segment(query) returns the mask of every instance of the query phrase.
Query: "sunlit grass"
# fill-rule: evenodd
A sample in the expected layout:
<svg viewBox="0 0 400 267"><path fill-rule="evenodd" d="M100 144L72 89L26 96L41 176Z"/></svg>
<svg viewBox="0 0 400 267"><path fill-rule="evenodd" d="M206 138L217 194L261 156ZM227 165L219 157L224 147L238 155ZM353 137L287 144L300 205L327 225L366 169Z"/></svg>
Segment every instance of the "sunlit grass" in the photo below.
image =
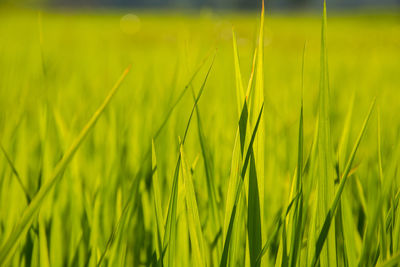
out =
<svg viewBox="0 0 400 267"><path fill-rule="evenodd" d="M27 10L3 10L0 31L6 37L0 45L0 140L2 159L0 163L0 266L11 266L319 266L395 266L400 263L400 232L399 199L400 121L398 60L400 56L400 26L392 13L347 15L336 13L327 17L326 8L321 14L271 15L263 10L260 14L220 14L205 12L191 15L116 11L97 13L49 10L38 13ZM130 72L126 70L118 81L121 70L132 64Z"/></svg>

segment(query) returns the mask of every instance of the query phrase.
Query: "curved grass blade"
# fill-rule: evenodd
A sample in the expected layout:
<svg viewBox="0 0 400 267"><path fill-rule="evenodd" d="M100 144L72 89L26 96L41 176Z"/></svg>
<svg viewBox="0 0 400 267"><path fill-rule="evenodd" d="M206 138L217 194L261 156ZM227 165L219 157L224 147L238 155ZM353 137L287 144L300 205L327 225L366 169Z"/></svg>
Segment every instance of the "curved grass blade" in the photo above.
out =
<svg viewBox="0 0 400 267"><path fill-rule="evenodd" d="M83 128L80 133L66 152L60 161L56 166L47 183L42 186L23 213L19 221L11 234L0 249L0 265L4 265L8 259L12 256L14 250L23 234L31 225L33 217L37 214L44 199L55 185L61 180L63 176L62 174L89 132L93 127L119 88L131 68L129 66L121 76L99 107L92 116L87 124Z"/></svg>
<svg viewBox="0 0 400 267"><path fill-rule="evenodd" d="M18 182L20 186L24 193L27 203L30 203L31 199L31 197L27 189L23 183L17 170L16 169L16 168L8 154L4 148L2 144L0 144L0 148L2 151L10 167Z"/></svg>
<svg viewBox="0 0 400 267"><path fill-rule="evenodd" d="M400 252L394 255L383 263L376 266L379 267L394 267L399 265L400 263Z"/></svg>
<svg viewBox="0 0 400 267"><path fill-rule="evenodd" d="M111 247L112 243L114 242L117 237L118 230L119 231L122 227L122 226L125 222L125 221L128 216L128 210L131 206L132 205L129 205L125 206L121 213L121 214L115 227L113 228L111 233L107 241L106 246L99 259L97 263L97 266L101 266L102 263Z"/></svg>

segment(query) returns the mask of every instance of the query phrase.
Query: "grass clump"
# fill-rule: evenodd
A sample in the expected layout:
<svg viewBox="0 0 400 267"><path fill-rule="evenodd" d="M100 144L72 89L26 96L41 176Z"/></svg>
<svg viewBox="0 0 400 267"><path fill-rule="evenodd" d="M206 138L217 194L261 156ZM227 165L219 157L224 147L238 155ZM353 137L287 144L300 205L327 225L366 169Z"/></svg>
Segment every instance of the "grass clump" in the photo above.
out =
<svg viewBox="0 0 400 267"><path fill-rule="evenodd" d="M385 29L394 23L390 14L373 27L362 18L333 17L328 37L326 5L324 3L321 36L313 29L318 23L314 16L297 18L265 17L263 6L255 37L249 29L254 17L224 15L236 26L233 30L215 17L167 17L162 21L143 12L143 28L131 36L115 27L116 16L82 15L81 23L49 13L39 14L39 42L28 48L4 43L0 61L9 66L0 77L0 137L3 160L0 164L0 266L332 266L397 266L400 262L399 184L398 169L400 156L399 131L400 119L393 116L398 108L395 103L399 81L396 77L398 49L390 44L399 40ZM118 66L132 61L135 66L129 74L127 68L98 108L104 85L110 83ZM364 32L372 36L378 32L387 40L385 50L358 32ZM14 30L23 31L22 26L37 18L29 13L14 12L22 17ZM360 47L346 43L345 34L378 56L365 57ZM57 35L58 27L72 28L69 36ZM59 43L70 42L65 48L66 57L59 53ZM71 36L86 43L77 45L67 39ZM93 54L85 50L88 45L100 48ZM217 52L207 52L203 47L213 47L217 41ZM14 92L6 93L7 85L16 88ZM383 93L377 93L374 86L378 83ZM14 17L5 16L6 21L15 22ZM123 80L125 85L114 97ZM328 41L330 61L328 72ZM76 71L66 71L76 65ZM305 31L309 34L305 45Z"/></svg>

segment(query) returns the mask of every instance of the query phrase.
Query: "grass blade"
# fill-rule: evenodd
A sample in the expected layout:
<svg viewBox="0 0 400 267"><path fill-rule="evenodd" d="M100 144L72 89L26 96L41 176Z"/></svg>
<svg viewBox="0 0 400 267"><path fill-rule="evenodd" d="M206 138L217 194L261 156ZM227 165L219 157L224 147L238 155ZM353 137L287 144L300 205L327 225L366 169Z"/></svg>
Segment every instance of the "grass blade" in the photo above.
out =
<svg viewBox="0 0 400 267"><path fill-rule="evenodd" d="M251 266L259 266L259 263L257 263L257 257L261 250L262 243L261 222L260 200L259 197L258 184L256 166L254 155L254 152L252 151L250 159L249 179L248 200L248 220L247 224L248 230L249 248L250 252L250 260Z"/></svg>
<svg viewBox="0 0 400 267"><path fill-rule="evenodd" d="M319 130L317 147L318 155L317 159L318 173L318 183L317 187L318 197L316 221L316 227L318 232L322 230L324 220L328 213L330 203L332 202L334 195L334 185L335 175L333 159L333 148L331 140L330 120L329 85L326 38L326 19L326 3L324 0L321 36L320 76L319 103ZM336 260L335 229L333 225L332 228L327 238L327 245L322 249L321 262L321 266L336 266Z"/></svg>
<svg viewBox="0 0 400 267"><path fill-rule="evenodd" d="M278 234L280 229L282 226L295 202L300 196L300 194L297 194L291 201L287 207L285 213L282 214L278 214L278 217L277 222L274 223L275 227L267 241L260 252L257 258L256 262L259 263L267 251L271 244ZM282 213L281 209L278 213Z"/></svg>
<svg viewBox="0 0 400 267"><path fill-rule="evenodd" d="M378 265L376 266L378 267L391 267L398 266L400 263L400 252L394 255L383 263Z"/></svg>
<svg viewBox="0 0 400 267"><path fill-rule="evenodd" d="M227 266L227 262L230 242L231 240L232 230L233 224L235 220L236 210L241 192L242 192L242 188L244 180L252 150L253 145L257 132L260 122L263 111L263 104L260 110L256 124L252 133L251 139L248 147L245 160L242 166L241 172L241 178L238 183L236 190L231 214L229 220L229 224L226 236L225 235L223 254L220 262L220 266L223 267ZM246 108L246 105L243 106Z"/></svg>
<svg viewBox="0 0 400 267"><path fill-rule="evenodd" d="M303 204L303 190L302 186L303 162L303 141L304 137L303 120L303 95L304 73L305 52L306 44L305 44L303 49L302 66L301 96L300 117L299 121L298 140L297 170L295 184L295 190L296 194L300 197L296 199L293 217L292 233L291 240L291 246L289 254L291 257L290 262L290 266L297 266L299 261L298 255L301 245L302 236Z"/></svg>
<svg viewBox="0 0 400 267"><path fill-rule="evenodd" d="M175 266L174 262L175 256L174 254L176 249L176 219L177 221L176 214L177 207L178 189L178 183L179 171L181 156L179 155L177 163L175 168L172 189L170 197L168 210L165 227L165 231L163 239L163 246L166 250L166 259L165 266Z"/></svg>
<svg viewBox="0 0 400 267"><path fill-rule="evenodd" d="M171 107L167 112L167 113L164 119L153 135L153 139L155 139L155 141L165 126L176 107L192 84L193 81L202 67L203 66L210 55L207 55L203 60L201 63L195 70L188 82ZM214 56L215 58L215 53Z"/></svg>
<svg viewBox="0 0 400 267"><path fill-rule="evenodd" d="M152 162L153 178L152 182L153 192L153 198L155 215L157 235L158 246L160 262L163 262L162 258L163 256L163 252L162 239L164 235L165 230L164 227L164 222L161 203L160 184L158 177L157 170L157 163L154 142L154 140L152 140Z"/></svg>
<svg viewBox="0 0 400 267"><path fill-rule="evenodd" d="M164 119L153 135L153 139L156 140L159 135L162 131L166 125L173 112L182 99L184 95L192 83L192 82L197 75L201 68L209 57L209 55L207 55L192 75L189 81L184 88L174 103L168 111ZM117 232L120 227L128 217L126 213L129 211L129 208L137 197L137 194L130 194L128 199L125 203L123 208L122 213L117 223L113 228L107 242L106 248L97 264L100 265L103 258L107 252L113 241ZM131 184L129 187L131 192L137 192L141 179L147 175L142 174L147 171L143 168L147 168L147 164L141 164L140 167ZM152 152L151 146L145 154L144 159L145 162L150 156L151 151ZM165 255L166 248L165 246L163 251L162 256ZM152 173L151 166L149 167L149 173Z"/></svg>
<svg viewBox="0 0 400 267"><path fill-rule="evenodd" d="M124 71L122 75L111 90L102 103L92 116L87 124L83 128L80 133L69 148L60 161L56 166L47 183L42 186L37 194L35 195L30 203L23 213L19 221L15 227L14 230L5 242L0 251L0 265L4 265L11 256L24 232L29 228L32 222L32 218L37 214L43 201L52 189L62 178L62 174L85 138L105 109L115 94L128 73L130 68L130 67Z"/></svg>
<svg viewBox="0 0 400 267"><path fill-rule="evenodd" d="M167 253L166 258L167 266L174 266L175 261L176 239L176 219L177 202L178 194L178 186L179 170L181 162L181 153L179 153L177 163L175 168L172 189L170 197L168 210L167 215L164 238L163 243L163 248L167 248ZM212 62L208 70L202 85L193 105L186 127L183 139L182 138L181 146L185 143L188 131L194 111L203 92L210 72L214 62L214 57Z"/></svg>
<svg viewBox="0 0 400 267"><path fill-rule="evenodd" d="M194 257L195 262L197 266L205 266L204 260L206 259L205 255L204 240L200 220L196 198L192 179L191 174L187 165L186 158L185 156L182 145L180 149L181 161L181 166L182 174L184 181L185 191L185 195L187 212L188 225L189 231Z"/></svg>
<svg viewBox="0 0 400 267"><path fill-rule="evenodd" d="M254 145L251 149L249 176L248 205L248 236L249 244L250 264L253 266L260 266L257 263L257 258L262 248L263 239L262 220L264 217L264 178L265 172L264 168L265 144L265 130L264 115L262 114L260 118L260 122L261 126L255 139ZM264 104L264 28L264 16L265 10L263 0L260 21L260 26L258 40L256 73L255 88L249 103L251 103L249 111L251 125L258 120L256 112L262 108Z"/></svg>
<svg viewBox="0 0 400 267"><path fill-rule="evenodd" d="M347 162L337 191L333 202L331 206L325 219L324 223L317 240L316 244L316 248L312 263L312 266L316 266L321 252L328 235L330 228L331 223L334 217L335 212L342 194L345 185L349 176L348 175L351 169L352 164L362 138L365 132L366 128L368 122L374 106L374 101L371 105L367 115L365 119L360 132Z"/></svg>
<svg viewBox="0 0 400 267"><path fill-rule="evenodd" d="M217 204L217 201L215 185L213 174L212 164L210 151L207 146L206 139L203 129L199 108L197 105L196 107L197 123L198 135L202 153L206 178L206 180L209 208L210 206L211 214L212 227L214 234L217 234L221 227L221 222ZM218 255L216 255L219 260L220 256L220 242L217 241L216 251ZM193 96L194 98L194 91Z"/></svg>
<svg viewBox="0 0 400 267"><path fill-rule="evenodd" d="M29 193L27 189L23 183L17 170L16 169L16 168L8 154L4 148L2 144L0 144L0 148L2 151L6 159L6 160L10 167L18 182L20 186L24 193L26 199L28 204L31 200L31 198Z"/></svg>
<svg viewBox="0 0 400 267"><path fill-rule="evenodd" d="M232 28L233 51L234 55L235 74L236 82L236 94L238 109L239 113L242 109L242 101L244 98L244 93L243 84L240 66L239 59L239 57L237 45L237 39L234 31Z"/></svg>

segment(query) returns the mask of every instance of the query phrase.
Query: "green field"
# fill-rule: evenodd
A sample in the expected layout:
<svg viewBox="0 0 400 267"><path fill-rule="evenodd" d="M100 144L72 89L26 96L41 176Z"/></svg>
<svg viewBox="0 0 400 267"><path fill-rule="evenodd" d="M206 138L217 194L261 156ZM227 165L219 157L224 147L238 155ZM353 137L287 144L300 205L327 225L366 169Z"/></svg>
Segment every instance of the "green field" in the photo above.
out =
<svg viewBox="0 0 400 267"><path fill-rule="evenodd" d="M303 13L272 13L267 9L263 25L259 13L217 13L209 10L183 12L114 10L41 10L2 8L0 15L0 266L322 266L396 266L400 262L400 19L398 11L328 11L327 25L323 24L322 11Z"/></svg>

